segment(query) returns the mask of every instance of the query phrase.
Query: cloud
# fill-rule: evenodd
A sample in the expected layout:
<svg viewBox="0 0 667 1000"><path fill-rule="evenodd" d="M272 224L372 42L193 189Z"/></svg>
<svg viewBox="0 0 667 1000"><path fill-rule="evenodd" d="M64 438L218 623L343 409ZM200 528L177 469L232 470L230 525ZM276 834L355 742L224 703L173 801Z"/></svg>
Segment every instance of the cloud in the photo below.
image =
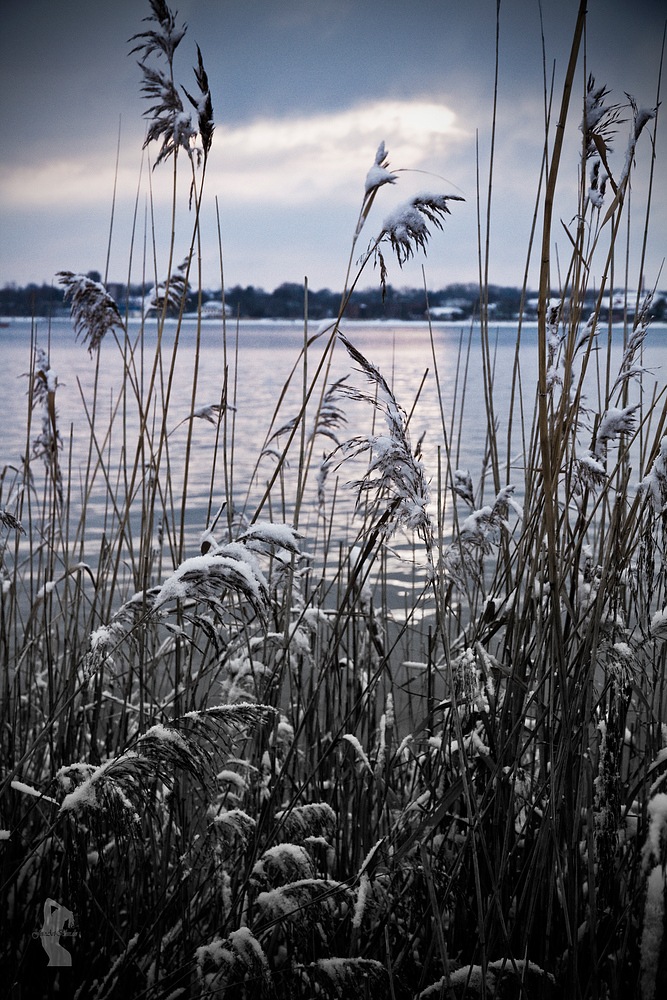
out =
<svg viewBox="0 0 667 1000"><path fill-rule="evenodd" d="M4 167L0 173L0 203L3 207L13 209L55 208L64 206L87 205L110 201L114 180L114 162L106 163L94 157L86 160L61 158L55 160L17 167ZM129 165L119 169L118 184L119 190L136 190L136 174Z"/></svg>
<svg viewBox="0 0 667 1000"><path fill-rule="evenodd" d="M248 126L233 130L219 129L216 160L211 181L218 182L229 197L244 201L295 204L316 200L323 195L339 197L346 201L359 201L366 173L372 163L375 150L381 141L386 141L393 167L418 168L445 151L448 145L466 138L467 134L457 123L457 115L446 105L423 101L391 101L385 100L363 105L341 112L314 115L307 118L257 121Z"/></svg>
<svg viewBox="0 0 667 1000"><path fill-rule="evenodd" d="M376 147L384 140L390 152L392 167L421 168L436 159L441 162L449 147L470 137L458 124L456 114L446 105L429 101L402 101L382 100L336 112L278 119L261 119L241 127L217 126L207 180L208 191L220 192L228 203L276 205L303 204L328 196L347 202L359 200ZM0 202L13 208L89 204L110 198L114 177L114 162L102 162L99 158L61 159L5 169L0 177ZM135 195L137 152L123 154L118 177L118 195ZM156 170L151 184L156 201L170 198L170 170Z"/></svg>

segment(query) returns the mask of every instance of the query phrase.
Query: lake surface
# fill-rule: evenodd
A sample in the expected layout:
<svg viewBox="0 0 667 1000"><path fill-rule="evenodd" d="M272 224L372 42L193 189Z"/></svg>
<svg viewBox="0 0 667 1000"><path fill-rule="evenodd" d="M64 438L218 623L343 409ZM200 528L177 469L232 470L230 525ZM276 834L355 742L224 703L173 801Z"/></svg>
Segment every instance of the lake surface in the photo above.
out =
<svg viewBox="0 0 667 1000"><path fill-rule="evenodd" d="M304 344L303 322L245 321L227 326L228 393L237 410L229 414L227 450L233 450L234 502L252 515L276 460L266 454L259 465L259 475L250 483L282 390ZM444 440L428 326L424 323L348 323L343 324L344 335L380 370L409 414L420 392L409 426L413 445L423 436L424 467L435 489L438 472L438 448ZM433 326L435 354L454 467L469 469L477 491L484 463L486 436L486 409L483 386L479 327L440 323ZM50 352L51 366L58 373L57 410L65 463L71 434L74 484L87 460L88 422L82 399L92 400L95 366L84 345L77 343L69 320L36 321L36 343ZM20 376L30 367L31 322L15 319L0 331L2 369L0 466L18 466L26 451L27 379ZM169 462L174 484L174 510L179 511L188 424L178 424L189 415L196 341L196 323L185 321L182 329L169 416ZM188 555L197 553L199 533L206 527L216 426L197 419L194 429L186 514ZM507 449L507 430L517 333L516 323L492 325L490 335L494 357L494 408L504 455ZM202 329L197 406L219 402L225 372L222 322L206 321ZM122 385L123 363L120 349L109 336L101 347L100 410L112 413ZM665 386L667 363L667 325L654 325L645 342L643 365L654 370L645 380L644 402L649 403L653 385ZM529 426L532 418L537 370L537 326L529 323L523 327L520 354L524 413ZM352 513L352 497L346 481L355 477L345 467L338 472L340 505L335 524L342 544L352 544L357 528ZM341 438L373 432L373 407L343 398L338 404L347 413L348 425L338 434ZM298 436L290 467L285 474L285 506L283 510L278 487L273 491L271 511L266 507L261 516L291 521L293 488L298 460ZM336 346L328 383L347 375L351 385L365 389L367 385L341 343ZM107 503L102 481L94 495L86 542L92 551L98 547ZM299 366L283 400L275 426L286 422L297 413L303 392L303 371ZM515 415L510 478L521 494L523 452L518 419ZM307 504L299 522L307 548L321 527L314 501ZM600 350L591 357L587 407L599 413L595 369L605 364L606 350ZM124 437L120 410L107 449L112 467ZM129 453L137 434L136 408L128 407L124 431ZM307 377L314 375L326 334L307 351ZM148 330L145 337L144 389L148 383L155 333ZM224 497L224 476L220 459L214 481L214 510ZM468 364L462 422L449 423L454 398L460 411L464 370ZM622 327L613 328L612 371L621 358ZM325 438L318 438L317 461L334 446ZM166 323L165 359L173 339L176 323ZM399 556L409 550L409 540L397 537L395 549ZM139 334L140 321L129 321L130 340ZM606 348L607 329L599 333L599 348ZM397 557L393 569L399 577L405 571ZM41 419L35 415L31 438L38 432ZM638 401L638 388L631 388L631 402ZM2 497L5 505L8 471ZM307 499L314 499L314 483ZM40 463L32 460L35 474ZM484 496L493 494L488 484Z"/></svg>

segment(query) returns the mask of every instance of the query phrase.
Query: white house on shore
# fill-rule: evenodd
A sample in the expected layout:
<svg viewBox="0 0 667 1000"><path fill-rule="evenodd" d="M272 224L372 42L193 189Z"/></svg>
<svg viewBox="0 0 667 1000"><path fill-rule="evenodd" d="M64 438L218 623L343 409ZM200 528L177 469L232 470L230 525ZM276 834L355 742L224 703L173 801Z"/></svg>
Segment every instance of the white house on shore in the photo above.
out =
<svg viewBox="0 0 667 1000"><path fill-rule="evenodd" d="M220 319L231 316L233 314L230 306L225 303L224 306L221 300L215 299L211 299L202 303L201 314L203 319Z"/></svg>

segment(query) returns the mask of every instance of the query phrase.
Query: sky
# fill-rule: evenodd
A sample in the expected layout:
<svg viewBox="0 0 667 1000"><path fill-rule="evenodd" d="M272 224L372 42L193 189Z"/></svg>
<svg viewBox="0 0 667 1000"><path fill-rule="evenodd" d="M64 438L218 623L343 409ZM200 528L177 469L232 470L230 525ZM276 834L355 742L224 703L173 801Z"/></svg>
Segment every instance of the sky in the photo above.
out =
<svg viewBox="0 0 667 1000"><path fill-rule="evenodd" d="M359 256L397 205L423 191L463 196L422 254L403 268L388 260L391 285L436 288L479 279L477 184L485 233L493 113L496 0L182 0L171 5L188 29L174 56L177 80L193 93L197 42L209 77L216 126L202 202L201 250L203 286L220 288L219 217L225 284L273 288L285 281L342 289L367 171L382 140L398 182L381 188L355 252ZM144 265L148 279L165 277L171 224L172 161L151 168L158 152L154 144L142 153L148 103L140 94L141 72L129 41L150 11L148 0L0 0L0 127L0 284L52 281L57 270L106 272L117 150L118 165L108 281L141 281ZM496 134L490 219L489 281L498 284L522 284L544 143L544 68L539 0L500 0ZM655 105L667 3L663 0L589 0L586 32L567 125L554 218L558 260L566 261L569 227L576 211L582 101L587 73L609 88L611 102L626 103L625 91L646 107ZM542 0L547 81L554 79L554 109L558 109L578 7L578 0ZM667 146L663 119L658 120L656 167L645 266L645 284L667 286L659 268L667 251ZM650 128L640 138L633 184L629 250L630 284L636 283L651 155ZM181 157L175 253L182 260L191 240L187 163ZM620 124L609 165L620 173L629 129ZM369 265L359 287L377 285L378 276ZM537 251L528 284L537 286Z"/></svg>

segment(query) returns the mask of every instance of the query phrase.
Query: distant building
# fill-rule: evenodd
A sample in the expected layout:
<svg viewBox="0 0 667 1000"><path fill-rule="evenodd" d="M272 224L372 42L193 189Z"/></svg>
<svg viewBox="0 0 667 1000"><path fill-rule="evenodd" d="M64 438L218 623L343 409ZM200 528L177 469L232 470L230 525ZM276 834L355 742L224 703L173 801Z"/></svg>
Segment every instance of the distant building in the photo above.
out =
<svg viewBox="0 0 667 1000"><path fill-rule="evenodd" d="M464 314L464 310L458 306L444 305L430 308L429 312L432 318L436 319L451 320L461 318Z"/></svg>
<svg viewBox="0 0 667 1000"><path fill-rule="evenodd" d="M220 319L231 316L233 313L231 308L227 303L223 304L221 300L211 299L202 304L201 311L202 319Z"/></svg>
<svg viewBox="0 0 667 1000"><path fill-rule="evenodd" d="M621 313L625 312L627 307L627 315L634 316L635 308L633 297L626 296L625 292L616 291L610 296L603 296L601 303L601 311L608 312L610 308L613 313Z"/></svg>

